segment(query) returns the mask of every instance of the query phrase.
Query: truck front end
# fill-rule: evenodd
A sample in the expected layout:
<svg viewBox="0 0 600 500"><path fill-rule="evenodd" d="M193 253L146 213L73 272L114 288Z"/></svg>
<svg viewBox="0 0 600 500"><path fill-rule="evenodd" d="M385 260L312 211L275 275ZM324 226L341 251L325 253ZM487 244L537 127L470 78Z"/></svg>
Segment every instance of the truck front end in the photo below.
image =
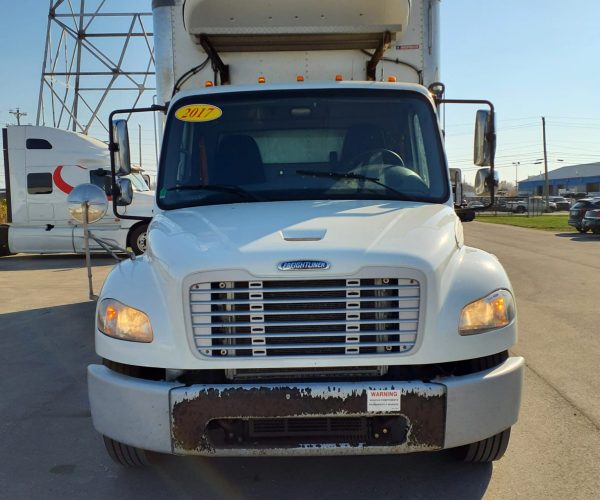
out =
<svg viewBox="0 0 600 500"><path fill-rule="evenodd" d="M509 280L495 257L464 245L462 227L453 210L448 177L434 106L426 92L418 87L383 83L332 84L298 86L214 87L182 95L172 103L166 123L157 193L158 214L150 225L146 256L117 265L103 287L97 314L96 349L107 365L89 367L90 397L95 426L104 436L137 448L177 454L238 454L381 453L442 449L474 443L504 432L517 420L523 360L506 355L516 338L515 306Z"/></svg>
<svg viewBox="0 0 600 500"><path fill-rule="evenodd" d="M164 129L154 217L149 227L146 254L117 265L105 282L97 305L96 350L104 363L88 367L89 394L93 420L114 460L129 466L144 462L145 451L189 455L227 456L256 455L376 454L459 448L466 461L492 461L503 456L520 404L524 359L507 354L516 341L516 311L511 284L496 257L466 245L456 211L433 96L420 84L387 82L303 81L275 84L259 74L258 83L236 84L237 74L216 63L212 67L228 85L216 85L216 77L201 89L176 92L169 103ZM190 30L195 9L211 2L189 1L183 9ZM158 19L177 15L177 0L168 8L157 2ZM190 75L180 71L171 79L175 90ZM215 47L201 38L202 45L209 54ZM426 1L413 3L423 11Z"/></svg>

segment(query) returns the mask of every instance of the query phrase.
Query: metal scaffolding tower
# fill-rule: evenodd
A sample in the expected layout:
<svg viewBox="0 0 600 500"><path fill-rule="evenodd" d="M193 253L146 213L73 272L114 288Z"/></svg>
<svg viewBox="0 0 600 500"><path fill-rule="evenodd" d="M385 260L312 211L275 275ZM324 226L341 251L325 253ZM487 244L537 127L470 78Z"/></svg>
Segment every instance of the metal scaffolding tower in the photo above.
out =
<svg viewBox="0 0 600 500"><path fill-rule="evenodd" d="M154 52L151 38L153 34L147 30L145 24L151 22L151 13L118 11L122 3L118 0L50 0L45 49L40 86L36 125L45 125L77 131L87 134L93 126L99 124L107 131L102 108L108 101L111 107L133 107L151 103L154 87ZM107 3L114 9L110 12Z"/></svg>

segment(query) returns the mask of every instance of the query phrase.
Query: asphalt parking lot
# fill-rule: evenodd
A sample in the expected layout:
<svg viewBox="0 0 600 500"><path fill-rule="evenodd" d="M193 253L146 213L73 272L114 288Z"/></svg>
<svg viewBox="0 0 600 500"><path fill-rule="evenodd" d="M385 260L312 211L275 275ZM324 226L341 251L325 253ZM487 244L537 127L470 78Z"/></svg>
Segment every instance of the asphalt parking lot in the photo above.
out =
<svg viewBox="0 0 600 500"><path fill-rule="evenodd" d="M515 427L506 457L492 466L456 463L449 452L376 457L221 459L165 457L146 470L127 470L114 465L105 453L101 439L92 428L85 379L86 365L95 361L92 331L94 304L87 299L86 274L81 256L16 256L0 259L0 383L2 387L0 433L0 498L234 498L348 498L566 498L596 498L600 489L600 344L597 305L600 294L600 238L572 233L563 235L474 222L465 225L467 243L497 254L513 281L519 306L520 338L514 352L528 359L521 419ZM114 261L95 257L95 285L98 289Z"/></svg>

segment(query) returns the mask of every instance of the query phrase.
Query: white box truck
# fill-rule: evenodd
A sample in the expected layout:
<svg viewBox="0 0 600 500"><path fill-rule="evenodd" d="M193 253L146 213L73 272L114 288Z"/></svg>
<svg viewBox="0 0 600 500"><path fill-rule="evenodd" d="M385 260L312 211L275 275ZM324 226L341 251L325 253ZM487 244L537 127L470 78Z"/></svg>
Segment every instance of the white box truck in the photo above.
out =
<svg viewBox="0 0 600 500"><path fill-rule="evenodd" d="M144 464L148 452L214 456L267 455L380 454L454 448L466 461L487 462L502 457L519 412L524 359L508 354L517 337L516 308L511 284L497 257L465 245L461 223L456 215L438 115L439 107L459 102L488 106L477 112L475 136L478 193L494 194L494 108L486 101L447 101L438 82L439 0L277 0L153 0L153 16L160 111L165 113L155 209L144 257L119 263L106 279L98 301L95 331L96 352L104 362L88 367L89 396L94 426L102 435L111 458L124 465ZM111 151L115 176L128 172L126 121L116 119L123 110L112 113ZM128 182L115 179L115 189L128 190ZM120 214L117 195L112 208Z"/></svg>
<svg viewBox="0 0 600 500"><path fill-rule="evenodd" d="M54 128L39 126L8 126L2 130L8 223L0 226L0 256L12 253L80 253L83 249L83 226L68 219L67 198L74 187L84 183L91 183L99 186L110 196L111 181L109 152L106 144L86 135ZM129 246L136 253L143 253L145 248L147 220L125 220L110 214L94 225L94 233L111 244L121 247ZM140 171L132 171L127 176L131 181L134 194L132 204L124 211L132 211L150 220L154 204L154 192L150 190ZM91 251L105 251L92 239Z"/></svg>

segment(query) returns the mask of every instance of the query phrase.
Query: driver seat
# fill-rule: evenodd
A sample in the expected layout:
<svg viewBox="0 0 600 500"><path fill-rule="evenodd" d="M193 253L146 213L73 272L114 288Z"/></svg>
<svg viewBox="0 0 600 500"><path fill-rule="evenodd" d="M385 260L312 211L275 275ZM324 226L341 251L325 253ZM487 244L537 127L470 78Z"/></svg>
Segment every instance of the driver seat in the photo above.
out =
<svg viewBox="0 0 600 500"><path fill-rule="evenodd" d="M357 158L361 154L374 150L385 148L385 141L383 132L379 126L367 123L354 125L349 127L346 133L343 144L340 159L340 164L342 168L347 169L350 167L350 162Z"/></svg>
<svg viewBox="0 0 600 500"><path fill-rule="evenodd" d="M244 185L265 182L265 174L262 159L257 143L250 135L229 135L222 139L218 147L217 156L217 171L212 173L212 182L216 184L231 184Z"/></svg>

